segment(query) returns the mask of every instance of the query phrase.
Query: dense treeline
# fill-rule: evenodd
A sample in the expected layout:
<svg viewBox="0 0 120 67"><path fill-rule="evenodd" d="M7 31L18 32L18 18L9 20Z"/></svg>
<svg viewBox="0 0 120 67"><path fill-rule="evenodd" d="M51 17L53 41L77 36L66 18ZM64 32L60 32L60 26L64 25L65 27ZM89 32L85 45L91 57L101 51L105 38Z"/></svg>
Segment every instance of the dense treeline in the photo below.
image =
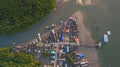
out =
<svg viewBox="0 0 120 67"><path fill-rule="evenodd" d="M0 67L41 67L41 65L40 61L35 61L33 55L24 53L19 53L21 52L17 53L12 53L10 52L10 48L0 48Z"/></svg>
<svg viewBox="0 0 120 67"><path fill-rule="evenodd" d="M55 1L57 0L0 0L0 34L7 34L16 33L20 31L22 31L26 29L31 28L32 24L33 25L42 19L46 16L52 11L55 9Z"/></svg>

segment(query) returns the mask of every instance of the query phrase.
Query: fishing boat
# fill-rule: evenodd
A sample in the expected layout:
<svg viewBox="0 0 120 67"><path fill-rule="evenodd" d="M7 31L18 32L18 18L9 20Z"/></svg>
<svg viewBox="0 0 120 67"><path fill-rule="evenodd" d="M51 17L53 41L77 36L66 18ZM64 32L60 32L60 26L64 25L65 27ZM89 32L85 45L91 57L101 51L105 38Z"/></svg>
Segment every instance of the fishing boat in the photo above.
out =
<svg viewBox="0 0 120 67"><path fill-rule="evenodd" d="M46 26L45 29L49 29L50 27L51 26Z"/></svg>

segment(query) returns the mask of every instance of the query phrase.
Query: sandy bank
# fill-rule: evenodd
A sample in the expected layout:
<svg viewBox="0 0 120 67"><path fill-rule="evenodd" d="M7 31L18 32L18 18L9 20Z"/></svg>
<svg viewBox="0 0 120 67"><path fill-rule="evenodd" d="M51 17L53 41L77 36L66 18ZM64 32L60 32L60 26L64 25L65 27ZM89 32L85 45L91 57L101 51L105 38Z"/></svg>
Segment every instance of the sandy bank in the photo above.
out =
<svg viewBox="0 0 120 67"><path fill-rule="evenodd" d="M82 5L82 6L93 5L93 1L91 0L76 0L76 3Z"/></svg>
<svg viewBox="0 0 120 67"><path fill-rule="evenodd" d="M75 12L72 16L77 19L77 21L79 28L80 32L79 35L81 36L79 36L81 44L92 45L90 44L95 44L95 42L91 35L90 31L86 28L83 22L84 18L83 19L83 14L81 12L77 11L78 12ZM80 46L79 48L80 52L85 53L87 56L87 58L89 62L89 67L98 67L98 58L97 53L95 48L88 48L82 47Z"/></svg>

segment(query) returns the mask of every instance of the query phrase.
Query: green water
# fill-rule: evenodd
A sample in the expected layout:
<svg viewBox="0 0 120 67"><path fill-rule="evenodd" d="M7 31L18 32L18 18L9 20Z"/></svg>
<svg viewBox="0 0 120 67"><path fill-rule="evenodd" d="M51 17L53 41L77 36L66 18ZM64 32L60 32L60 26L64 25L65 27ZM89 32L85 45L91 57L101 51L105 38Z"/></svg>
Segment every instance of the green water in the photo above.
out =
<svg viewBox="0 0 120 67"><path fill-rule="evenodd" d="M109 42L108 45L106 45L102 48L97 49L97 50L99 54L99 59L101 62L101 67L109 67L110 64L110 67L119 67L120 65L120 61L119 63L120 57L120 53L119 51L120 43L119 39L120 41L120 35L119 37L120 31L119 32L120 24L120 10L119 6L120 0L99 0L103 3L101 4L102 6L103 7L99 7L99 8L95 6L91 7L86 7L86 9L85 9L88 15L87 14L88 18L86 21L86 24L90 29L93 33L93 35L97 40L101 40L100 38L103 34L104 33L108 30L111 30L112 34L109 38ZM96 32L95 27L99 27L99 31L97 31ZM93 20L95 20L95 23L93 23ZM95 37L97 36L99 35L99 37ZM105 8L105 9L102 8L106 7Z"/></svg>
<svg viewBox="0 0 120 67"><path fill-rule="evenodd" d="M57 23L56 24L60 22L60 20L66 20L70 16L77 11L80 11L84 13L85 15L85 21L84 21L89 30L92 32L92 36L97 40L95 41L101 41L101 37L107 30L111 30L112 34L109 38L109 43L102 48L97 49L99 55L99 59L101 63L100 65L102 65L99 67L109 67L109 63L110 65L110 67L119 67L120 65L119 59L120 55L119 49L120 45L120 41L119 43L120 38L119 34L120 34L119 28L120 22L120 16L119 14L120 10L119 6L120 0L98 0L97 4L96 5L82 6L78 4L77 5L75 0L71 0L67 2L63 5L63 6L58 12L56 15L49 17L51 18L44 19L42 22L44 23L39 23L33 26L33 28L24 32L19 33L15 35L9 36L0 36L0 47L4 47L10 45L12 42L23 43L29 40L30 40L35 37L38 32L45 32L44 27L53 23ZM100 30L96 31L95 27L96 29L97 26L99 29Z"/></svg>

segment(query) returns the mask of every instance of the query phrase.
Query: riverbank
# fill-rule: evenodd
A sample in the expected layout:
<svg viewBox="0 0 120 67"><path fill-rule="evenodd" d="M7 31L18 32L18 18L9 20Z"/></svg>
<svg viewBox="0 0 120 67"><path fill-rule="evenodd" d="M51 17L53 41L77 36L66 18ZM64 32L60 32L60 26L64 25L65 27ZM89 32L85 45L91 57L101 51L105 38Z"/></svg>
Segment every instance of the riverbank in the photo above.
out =
<svg viewBox="0 0 120 67"><path fill-rule="evenodd" d="M77 34L77 32L75 32L77 36L75 37L78 37L79 35L80 43L80 44L91 45L95 45L95 42L92 37L90 33L85 26L83 22L84 22L83 19L84 18L82 13L78 11L76 12L72 15L73 19L74 17L77 25L75 27L78 28L73 31L77 30L75 31L80 31L78 35ZM49 31L41 36L42 41L41 39L40 41L43 46L44 46L48 44L50 43L48 42L52 43L57 42L59 39L57 33L59 29L59 31L62 30L62 32L63 30L62 36L64 36L63 34L65 34L65 32L64 32L66 28L67 24L71 23L69 22L70 23L66 23L67 22L69 21L65 21L65 23L64 22L63 25L57 25L54 29L53 27L54 32L52 32L56 35L52 36L54 35L51 35L51 31ZM98 63L96 51L94 47L91 48L87 47L89 48L83 47L78 45L78 50L76 51L80 51L78 52L86 54L86 59L87 57L89 64L88 62L89 66L90 67L98 67ZM24 52L35 52L36 56L34 57L37 59L39 59L40 58L39 49L37 49L39 42L39 38L35 38L37 39L34 39L30 41L23 44L22 46L22 43L19 47L21 46L21 47L20 49ZM72 39L70 39L71 43L72 41ZM39 52L36 54L37 50ZM59 27L59 26L63 26L64 27ZM33 51L30 50L32 49ZM72 27L74 28L74 26ZM60 34L59 32L58 34ZM69 37L68 40L69 41ZM69 28L69 25L68 26ZM30 49L27 49L28 48ZM64 25L65 24L65 26Z"/></svg>
<svg viewBox="0 0 120 67"><path fill-rule="evenodd" d="M98 67L97 65L97 61L96 57L97 59L96 55L97 56L95 52L95 48L94 47L90 48L82 47L81 44L84 44L89 45L94 44L95 46L95 41L93 44L93 40L94 41L90 35L91 35L89 31L86 28L83 23L83 19L82 19L83 17L81 12L77 12L71 16L75 19L70 19L69 19L63 23L62 23L58 25L55 28L51 29L55 31L53 32L54 31L49 31L46 33L42 35L41 34L41 39L39 42L39 37L37 40L37 38L34 40L26 43L22 46L23 45L19 45L21 46L21 50L24 52L28 52L29 53L34 52L35 54L35 58L37 59L41 58L39 52L39 48L37 48L39 43L40 41L41 43L42 45L46 47L48 47L54 45L54 46L57 45L53 43L58 43L60 45L64 44L65 46L66 42L68 46L69 45L71 47L73 45L77 46L79 47L75 48L74 47L75 51L82 53L86 55L85 59L88 59L88 62L85 63L87 63L89 67ZM78 40L80 39L80 45L79 45L79 41L77 41L76 42L76 38L78 38L79 36L79 39ZM82 61L83 63L83 61L79 60L78 59L78 64L79 62L80 61L80 66ZM64 31L68 28L70 32ZM61 36L64 37L65 37L65 41L63 37L62 40L61 40ZM71 45L68 43L73 42L74 44L71 43ZM62 26L59 30L59 27L58 26ZM74 25L73 27L74 24L73 24L70 23L74 23L75 23L75 27ZM69 24L72 24L70 25L70 29L69 27ZM58 35L61 35L60 37L60 39ZM73 37L69 37L69 35L70 35ZM86 31L87 32L82 32L82 31ZM70 49L71 50L74 48L70 48ZM74 21L76 22L72 22L72 20ZM66 34L70 34L68 35L64 35ZM44 51L40 51L40 53L42 52ZM49 50L52 49L51 47ZM72 31L73 33L73 34L71 33ZM88 39L88 40L86 39L87 37ZM69 21L71 20L71 22ZM79 32L80 30L80 34ZM74 40L75 38L75 42ZM77 42L78 44L76 44ZM42 47L41 49L43 49ZM44 60L43 62L45 62ZM27 49L28 48L30 49ZM73 51L74 53L74 50Z"/></svg>
<svg viewBox="0 0 120 67"><path fill-rule="evenodd" d="M32 39L37 36L37 34L38 32L43 33L45 32L44 27L49 25L51 24L55 24L60 23L58 22L62 19L65 20L69 18L76 10L84 12L87 17L87 20L85 17L85 24L90 31L92 31L92 35L94 35L94 38L97 39L96 35L99 35L101 38L104 32L105 34L105 31L110 30L111 30L112 34L110 37L109 42L109 44L104 46L105 47L99 48L96 50L99 52L98 56L99 54L99 59L101 66L99 67L108 67L110 63L110 66L113 67L118 67L120 66L119 62L119 58L120 54L116 51L119 51L120 43L119 41L120 39L119 35L120 33L117 29L119 29L120 21L120 19L118 18L120 15L119 16L120 9L118 9L118 8L120 1L120 0L91 0L94 1L100 1L96 4L91 6L92 5L86 6L81 6L80 4L76 4L76 0L68 0L70 1L64 4L63 5L59 11L56 15L57 16L52 16L47 19L46 19L42 21L44 23L38 23L34 25L31 29L24 32L21 32L15 35L11 36L0 36L0 47L5 47L10 45L14 42L16 42L18 44L26 42ZM96 31L96 27L99 27L99 31ZM101 8L103 8L106 7L106 9L105 10ZM99 40L101 40L100 38Z"/></svg>
<svg viewBox="0 0 120 67"><path fill-rule="evenodd" d="M0 47L3 48L1 47L6 47L12 45L13 42L16 42L18 44L26 43L26 42L31 40L35 38L36 38L37 34L38 33L42 32L43 33L47 31L43 28L46 26L54 23L56 24L59 22L54 21L53 23L53 19L56 19L54 17L56 16L54 15L59 16L55 14L57 14L61 11L60 10L62 7L64 3L64 1L62 0L56 0L56 10L55 10L52 12L46 17L41 21L38 21L42 23L36 23L32 28L18 33L13 35L0 35Z"/></svg>
<svg viewBox="0 0 120 67"><path fill-rule="evenodd" d="M83 44L87 45L91 45L95 44L95 42L92 36L91 35L90 31L85 27L84 23L84 19L83 15L80 11L76 11L78 12L75 12L72 16L77 19L77 21L79 28L80 33L79 31L79 33L80 37L79 35L80 41L80 43ZM86 54L89 62L89 67L98 67L98 58L97 53L95 48L89 48L81 47L79 48L80 52L81 52Z"/></svg>
<svg viewBox="0 0 120 67"><path fill-rule="evenodd" d="M86 28L82 22L83 22L83 17L82 17L80 12L76 12L73 16L78 19L77 20L80 24L79 24L80 30L81 32L80 32L80 39L82 43L86 43L86 44L93 44L94 42L93 38L91 36L90 32L88 30L86 30ZM94 48L82 48L80 47L80 51L84 51L83 53L87 54L89 56L90 59L92 58L92 60L89 61L94 61L97 62L97 55L96 52ZM47 17L47 18L49 17L50 19L51 15L53 15L53 16L56 15L57 11L59 11L61 8L64 2L67 2L68 0L65 1L65 0L63 1L63 0L57 0L57 1L60 1L58 2L59 3L58 6L59 8L57 8L57 10L55 11L55 13L53 12L53 13L51 13L51 15ZM59 9L59 10L58 9ZM95 67L96 67L96 66Z"/></svg>
<svg viewBox="0 0 120 67"><path fill-rule="evenodd" d="M4 1L0 1L0 4L1 2L0 8L4 8L5 9L1 9L0 16L3 18L0 18L0 35L13 35L20 32L25 31L29 29L31 29L32 26L45 18L47 16L55 9L56 5L56 0L48 1L40 1L42 0L36 1L20 1L22 0L16 1L17 0L9 1L9 2L6 0ZM12 5L7 5L10 4Z"/></svg>

